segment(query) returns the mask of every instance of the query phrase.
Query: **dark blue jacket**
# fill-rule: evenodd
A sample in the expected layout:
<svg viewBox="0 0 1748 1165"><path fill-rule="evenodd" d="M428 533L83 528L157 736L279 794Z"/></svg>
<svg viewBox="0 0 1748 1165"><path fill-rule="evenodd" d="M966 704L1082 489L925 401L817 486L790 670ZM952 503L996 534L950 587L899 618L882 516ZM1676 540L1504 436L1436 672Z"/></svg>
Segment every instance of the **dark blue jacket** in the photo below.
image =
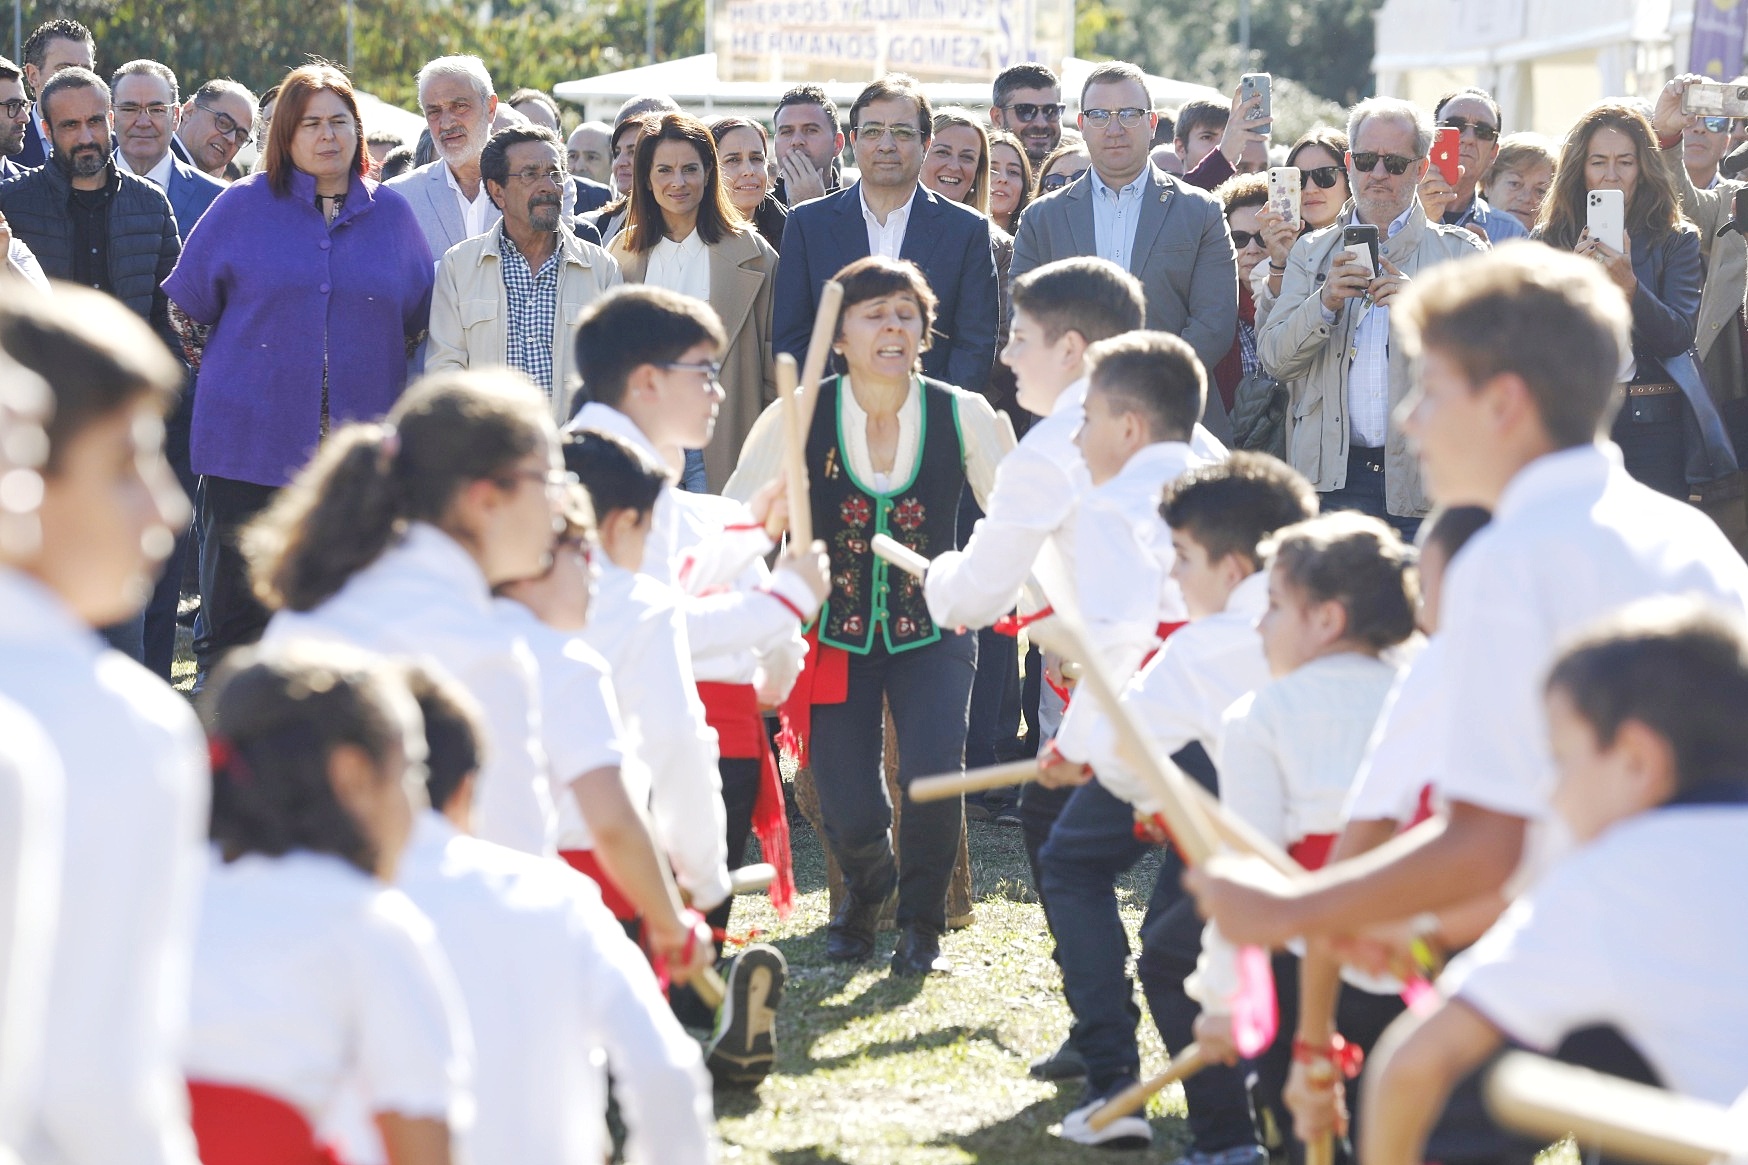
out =
<svg viewBox="0 0 1748 1165"><path fill-rule="evenodd" d="M988 219L972 210L938 197L919 183L911 207L900 256L918 265L939 301L932 345L922 356L923 374L979 394L986 391L996 351L999 316L997 280ZM804 360L822 285L848 264L870 253L859 184L791 209L785 227L776 276L772 341L774 350Z"/></svg>
<svg viewBox="0 0 1748 1165"><path fill-rule="evenodd" d="M175 216L179 238L185 242L189 233L215 199L226 189L224 184L177 158L173 162L167 195Z"/></svg>
<svg viewBox="0 0 1748 1165"><path fill-rule="evenodd" d="M575 190L574 215L579 216L598 209L613 198L613 192L610 187L580 175L573 175L573 183Z"/></svg>
<svg viewBox="0 0 1748 1165"><path fill-rule="evenodd" d="M12 159L22 169L34 169L43 165L52 151L41 131L37 108L33 104L30 109L24 134L22 151Z"/></svg>

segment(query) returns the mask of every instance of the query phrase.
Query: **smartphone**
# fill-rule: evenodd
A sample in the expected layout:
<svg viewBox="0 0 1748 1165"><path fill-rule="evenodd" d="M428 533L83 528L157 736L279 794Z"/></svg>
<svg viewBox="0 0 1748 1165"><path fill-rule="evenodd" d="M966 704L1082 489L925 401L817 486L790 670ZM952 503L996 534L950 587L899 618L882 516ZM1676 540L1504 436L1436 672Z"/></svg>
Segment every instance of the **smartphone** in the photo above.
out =
<svg viewBox="0 0 1748 1165"><path fill-rule="evenodd" d="M1239 103L1241 107L1249 103L1252 99L1260 94L1262 100L1256 116L1265 119L1272 118L1271 97L1271 75L1267 73L1248 73L1241 76Z"/></svg>
<svg viewBox="0 0 1748 1165"><path fill-rule="evenodd" d="M1618 252L1625 251L1624 192L1617 189L1591 190L1587 195L1587 227L1591 237Z"/></svg>
<svg viewBox="0 0 1748 1165"><path fill-rule="evenodd" d="M1732 220L1729 225L1734 227L1738 233L1748 233L1748 186L1739 186L1734 193Z"/></svg>
<svg viewBox="0 0 1748 1165"><path fill-rule="evenodd" d="M1268 170L1268 207L1297 229L1301 226L1300 209L1301 187L1301 176L1297 167L1273 167Z"/></svg>
<svg viewBox="0 0 1748 1165"><path fill-rule="evenodd" d="M1748 85L1729 84L1709 81L1690 84L1682 93L1682 112L1692 115L1738 117L1748 117Z"/></svg>
<svg viewBox="0 0 1748 1165"><path fill-rule="evenodd" d="M1443 125L1436 130L1430 156L1433 166L1451 187L1455 187L1460 179L1459 156L1461 129Z"/></svg>
<svg viewBox="0 0 1748 1165"><path fill-rule="evenodd" d="M1374 276L1380 271L1379 254L1379 232L1376 226L1368 224L1354 224L1343 228L1342 243L1349 260L1367 265Z"/></svg>

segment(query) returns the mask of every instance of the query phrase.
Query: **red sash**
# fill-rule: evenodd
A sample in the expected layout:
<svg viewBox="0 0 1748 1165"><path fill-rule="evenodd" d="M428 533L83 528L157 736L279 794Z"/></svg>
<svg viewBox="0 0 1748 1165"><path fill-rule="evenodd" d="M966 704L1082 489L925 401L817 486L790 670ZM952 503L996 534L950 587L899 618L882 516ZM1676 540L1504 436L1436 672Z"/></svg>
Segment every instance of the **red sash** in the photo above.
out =
<svg viewBox="0 0 1748 1165"><path fill-rule="evenodd" d="M818 643L818 623L806 633L807 651L795 684L779 709L780 724L779 745L803 767L809 763L809 746L811 734L811 708L816 705L844 703L848 696L848 651Z"/></svg>
<svg viewBox="0 0 1748 1165"><path fill-rule="evenodd" d="M561 850L559 856L574 869L592 879L600 889L604 903L616 919L622 922L636 921L640 913L603 869L592 850Z"/></svg>
<svg viewBox="0 0 1748 1165"><path fill-rule="evenodd" d="M1307 835L1288 847L1288 853L1299 865L1308 871L1320 869L1326 863L1338 835L1333 833Z"/></svg>
<svg viewBox="0 0 1748 1165"><path fill-rule="evenodd" d="M759 840L764 860L775 867L776 875L768 894L780 918L786 918L794 906L795 892L785 800L779 770L768 739L755 688L749 684L733 684L699 681L696 688L705 707L707 723L717 732L720 756L731 759L758 759L761 767L761 777L753 813L752 828ZM847 699L847 658L845 676Z"/></svg>
<svg viewBox="0 0 1748 1165"><path fill-rule="evenodd" d="M188 1083L193 1128L202 1165L341 1165L330 1149L317 1145L311 1125L295 1107L281 1100L247 1088L193 1081Z"/></svg>

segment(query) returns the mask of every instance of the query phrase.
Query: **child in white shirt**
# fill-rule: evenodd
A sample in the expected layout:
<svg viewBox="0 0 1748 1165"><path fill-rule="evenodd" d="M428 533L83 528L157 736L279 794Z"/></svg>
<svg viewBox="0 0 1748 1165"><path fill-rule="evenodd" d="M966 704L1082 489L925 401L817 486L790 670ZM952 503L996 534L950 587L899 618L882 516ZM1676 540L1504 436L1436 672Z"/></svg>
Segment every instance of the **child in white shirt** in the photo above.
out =
<svg viewBox="0 0 1748 1165"><path fill-rule="evenodd" d="M1366 1161L1394 1165L1423 1161L1428 1133L1453 1087L1508 1042L1728 1106L1748 1087L1748 999L1740 989L1739 969L1748 962L1748 914L1735 890L1748 876L1748 853L1740 843L1748 826L1748 743L1739 712L1748 700L1748 636L1739 615L1699 600L1664 599L1631 607L1589 631L1555 661L1545 684L1545 709L1559 776L1552 802L1578 844L1438 980L1445 1002L1429 1015L1402 1019L1379 1048L1360 1139ZM1460 1132L1471 1150L1442 1160L1530 1161L1541 1147L1504 1135L1466 1108L1448 1108L1437 1139L1454 1144ZM1598 1025L1618 1032L1612 1057L1599 1059Z"/></svg>
<svg viewBox="0 0 1748 1165"><path fill-rule="evenodd" d="M7 1138L22 1160L88 1165L114 1161L195 1165L178 1053L186 1025L189 958L204 871L209 779L200 728L186 701L144 668L107 647L94 630L136 617L189 510L162 455L163 424L185 376L142 320L107 296L62 286L52 298L10 294L0 302L0 349L53 393L35 536L0 547L0 694L34 718L57 751L64 776L62 817L28 852L55 865L51 876L28 889L54 916L45 991L25 993L36 1010L38 1053L24 1066L29 1095L5 1097Z"/></svg>
<svg viewBox="0 0 1748 1165"><path fill-rule="evenodd" d="M631 1160L696 1165L716 1160L711 1097L697 1046L676 1023L643 956L621 931L591 882L562 864L525 855L469 836L471 786L479 765L477 714L454 684L417 672L410 679L424 719L429 751L425 771L432 810L419 813L397 883L433 921L469 1011L475 1047L477 1113L469 1144L473 1161L598 1165L611 1149L604 1136L607 1103L603 1053L628 1130Z"/></svg>
<svg viewBox="0 0 1748 1165"><path fill-rule="evenodd" d="M323 1159L317 1131L338 1127L354 1088L373 1120L389 1165L446 1165L459 1158L472 1117L471 1046L466 1011L430 921L392 884L413 827L417 764L426 756L420 714L396 666L340 645L310 643L235 655L222 668L209 702L215 774L212 833L216 848L202 906L194 969L190 1031L184 1060L203 1165L243 1165L262 1160Z"/></svg>

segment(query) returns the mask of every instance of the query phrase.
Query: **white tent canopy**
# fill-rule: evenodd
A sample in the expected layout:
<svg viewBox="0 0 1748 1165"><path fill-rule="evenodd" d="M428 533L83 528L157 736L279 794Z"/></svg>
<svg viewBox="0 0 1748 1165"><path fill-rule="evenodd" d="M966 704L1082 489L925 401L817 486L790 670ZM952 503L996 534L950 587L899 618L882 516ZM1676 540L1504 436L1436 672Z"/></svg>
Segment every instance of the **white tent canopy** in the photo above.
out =
<svg viewBox="0 0 1748 1165"><path fill-rule="evenodd" d="M609 120L627 98L648 94L666 95L685 108L709 114L734 114L767 117L792 82L719 80L716 54L708 53L556 85L553 92L559 99L583 106L586 118ZM990 105L991 93L988 83L928 82L923 85L935 107L956 106L982 110ZM1175 107L1190 99L1219 95L1206 86L1149 76L1149 89L1156 107ZM1096 63L1070 57L1062 62L1064 100L1074 108L1085 78ZM864 86L865 80L823 82L822 87L834 102L847 109Z"/></svg>

